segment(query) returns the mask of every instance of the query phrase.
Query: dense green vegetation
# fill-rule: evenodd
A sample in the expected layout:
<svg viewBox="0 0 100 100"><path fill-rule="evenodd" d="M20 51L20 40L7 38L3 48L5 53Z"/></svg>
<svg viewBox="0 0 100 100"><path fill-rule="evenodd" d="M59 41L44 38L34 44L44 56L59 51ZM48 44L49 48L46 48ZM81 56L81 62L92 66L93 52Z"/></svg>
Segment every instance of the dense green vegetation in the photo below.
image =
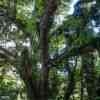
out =
<svg viewBox="0 0 100 100"><path fill-rule="evenodd" d="M0 0L0 100L100 100L100 41L100 0Z"/></svg>

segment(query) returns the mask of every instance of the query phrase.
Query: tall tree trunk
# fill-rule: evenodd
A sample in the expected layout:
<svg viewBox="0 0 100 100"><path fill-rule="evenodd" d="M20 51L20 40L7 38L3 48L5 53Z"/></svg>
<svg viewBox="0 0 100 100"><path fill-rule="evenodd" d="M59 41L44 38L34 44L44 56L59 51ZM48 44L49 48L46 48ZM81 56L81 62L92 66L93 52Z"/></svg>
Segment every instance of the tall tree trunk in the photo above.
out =
<svg viewBox="0 0 100 100"><path fill-rule="evenodd" d="M68 65L67 63L68 76L68 84L66 90L65 88L64 100L69 100L71 95L72 95L75 88L75 75L77 63L77 59L76 61L75 64L76 62L75 67L74 65L72 70L71 67L70 67L68 62L67 61ZM67 58L67 60L68 60L68 59Z"/></svg>
<svg viewBox="0 0 100 100"><path fill-rule="evenodd" d="M75 83L74 74L75 76L74 72L74 71L69 74L69 78L68 82L69 80L67 88L65 91L64 100L69 100L71 95L72 94L75 87Z"/></svg>
<svg viewBox="0 0 100 100"><path fill-rule="evenodd" d="M82 57L83 74L84 74L84 75L86 86L88 94L88 99L91 100L95 100L96 98L96 78L94 64L94 58L93 54L89 53L85 55Z"/></svg>
<svg viewBox="0 0 100 100"><path fill-rule="evenodd" d="M57 0L47 0L47 3L44 15L42 17L40 23L40 31L41 41L40 39L41 45L41 60L42 66L41 73L42 71L41 76L42 76L41 80L40 93L41 91L40 95L41 94L40 100L48 100L48 93L49 89L48 91L49 86L48 88L49 84L48 79L49 70L48 61L49 63L48 59L49 61L48 57L49 59L48 50L48 46L49 48L48 41L48 36L49 28L49 24L53 24L51 23L49 23L50 18L53 17L55 12L57 8ZM53 20L52 21L53 23Z"/></svg>
<svg viewBox="0 0 100 100"><path fill-rule="evenodd" d="M19 69L21 78L22 78L26 86L27 94L29 100L40 100L39 97L37 90L37 87L36 80L33 80L32 75L32 60L29 56L29 53L27 48L24 48L24 50L22 52L20 59L19 59L21 63L19 67L21 67Z"/></svg>
<svg viewBox="0 0 100 100"><path fill-rule="evenodd" d="M42 62L41 60L42 64L42 72L41 87L41 92L40 90L41 94L40 92L41 96L41 100L44 99L42 100L46 100L47 99L48 91L48 74L49 70L48 63L48 26L47 28L48 24L48 16L46 15L44 15L42 19L43 23L43 26L40 26L41 40L41 58ZM42 28L43 27L45 28Z"/></svg>
<svg viewBox="0 0 100 100"><path fill-rule="evenodd" d="M80 100L84 100L84 84L83 71L83 67L82 65L80 73L81 77L81 81L80 79L81 83L80 94Z"/></svg>

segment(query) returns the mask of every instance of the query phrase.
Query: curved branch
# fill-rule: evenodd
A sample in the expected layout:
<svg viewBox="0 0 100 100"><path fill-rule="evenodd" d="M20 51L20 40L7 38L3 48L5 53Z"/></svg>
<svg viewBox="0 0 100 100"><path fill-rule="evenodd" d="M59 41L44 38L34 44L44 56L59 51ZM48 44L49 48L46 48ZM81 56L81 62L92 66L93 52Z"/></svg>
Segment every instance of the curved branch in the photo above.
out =
<svg viewBox="0 0 100 100"><path fill-rule="evenodd" d="M8 50L0 46L0 58L2 58L6 60L12 62L10 61L15 61L15 59L16 55L14 55Z"/></svg>

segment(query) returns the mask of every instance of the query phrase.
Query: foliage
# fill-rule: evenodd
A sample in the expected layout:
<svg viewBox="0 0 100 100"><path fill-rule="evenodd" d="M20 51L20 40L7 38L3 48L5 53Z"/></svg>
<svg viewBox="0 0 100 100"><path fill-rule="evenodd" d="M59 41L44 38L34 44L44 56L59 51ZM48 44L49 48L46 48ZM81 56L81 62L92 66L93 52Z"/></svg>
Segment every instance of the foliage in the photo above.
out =
<svg viewBox="0 0 100 100"><path fill-rule="evenodd" d="M91 88L87 86L90 86L96 88L96 92L100 86L94 87L94 83L100 76L100 57L98 56L100 52L100 17L99 19L100 13L100 1L96 0L96 2L90 0L78 1L74 4L69 0L64 0L60 1L60 0L56 2L51 0L18 0L14 2L14 0L0 0L0 36L1 34L0 43L0 100L15 100L20 98L22 100L28 100L25 98L34 99L33 93L36 96L37 100L41 100L43 99L37 98L47 91L42 89L48 86L48 100L65 100L67 94L70 100L74 99L75 100L82 99L82 96L84 99L88 98L93 91L87 92ZM57 8L53 15L51 10L56 8L51 2L57 3ZM43 38L45 41L46 39L42 37L43 34L47 35L47 44L43 42ZM72 14L68 14L72 5L74 10ZM47 50L42 54L42 50L47 46ZM9 48L8 42L10 42L13 41L13 42ZM69 87L68 88L69 84L73 84L75 82L74 86ZM46 75L48 76L46 82L44 76ZM26 55L22 54L26 49ZM97 100L99 97L97 92L96 96ZM7 71L9 74L11 70L11 75L7 75ZM47 62L43 65L43 61ZM91 57L87 55L92 54ZM19 81L20 85L16 82ZM91 62L88 62L90 58ZM87 80L87 78L90 79L90 81ZM15 2L15 7L13 5ZM51 3L53 5L48 5ZM51 7L53 9L48 9ZM91 80L94 81L90 83ZM47 59L44 58L47 56ZM43 25L39 24L43 23ZM14 47L12 47L13 45L14 43ZM43 57L41 57L41 53L42 55ZM12 70L14 67L14 71ZM92 62L97 61L94 63ZM88 89L85 91L83 90ZM88 73L89 70L89 75Z"/></svg>

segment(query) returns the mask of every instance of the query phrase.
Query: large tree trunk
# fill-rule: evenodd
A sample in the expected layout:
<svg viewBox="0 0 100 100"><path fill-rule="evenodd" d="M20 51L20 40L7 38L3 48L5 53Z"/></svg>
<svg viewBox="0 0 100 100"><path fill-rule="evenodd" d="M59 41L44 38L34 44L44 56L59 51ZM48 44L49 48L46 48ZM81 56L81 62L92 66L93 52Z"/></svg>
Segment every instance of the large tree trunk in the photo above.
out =
<svg viewBox="0 0 100 100"><path fill-rule="evenodd" d="M88 94L88 99L91 100L95 100L96 98L96 78L94 64L94 59L93 54L89 53L85 55L82 57L83 74L84 74L84 75L86 86Z"/></svg>
<svg viewBox="0 0 100 100"><path fill-rule="evenodd" d="M41 87L40 93L41 91L40 95L41 93L41 100L44 99L42 100L46 100L48 95L48 74L49 70L48 63L48 26L47 28L48 24L48 17L49 16L45 15L42 20L44 20L43 23L44 23L43 26L40 27L41 39L41 56L42 68L41 72L42 71ZM45 28L42 28L43 27Z"/></svg>
<svg viewBox="0 0 100 100"><path fill-rule="evenodd" d="M47 0L47 3L44 15L42 17L40 23L40 33L41 41L40 39L41 44L40 42L41 46L41 61L42 65L41 74L41 81L40 92L40 96L41 94L40 100L48 100L49 85L48 79L49 69L48 62L49 62L48 47L49 47L48 42L48 33L50 28L49 24L52 24L53 21L53 19L51 23L49 23L50 18L53 17L55 12L57 8L57 0Z"/></svg>

